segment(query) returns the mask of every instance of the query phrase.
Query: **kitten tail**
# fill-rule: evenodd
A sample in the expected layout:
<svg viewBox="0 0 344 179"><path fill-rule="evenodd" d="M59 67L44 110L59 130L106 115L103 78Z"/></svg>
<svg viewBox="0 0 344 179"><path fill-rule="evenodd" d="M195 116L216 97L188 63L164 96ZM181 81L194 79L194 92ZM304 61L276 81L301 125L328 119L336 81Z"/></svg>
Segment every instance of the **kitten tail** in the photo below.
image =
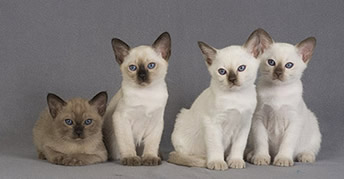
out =
<svg viewBox="0 0 344 179"><path fill-rule="evenodd" d="M168 162L173 163L179 165L187 166L192 167L200 167L205 168L206 166L206 161L204 157L196 156L185 155L181 153L174 151L169 154Z"/></svg>

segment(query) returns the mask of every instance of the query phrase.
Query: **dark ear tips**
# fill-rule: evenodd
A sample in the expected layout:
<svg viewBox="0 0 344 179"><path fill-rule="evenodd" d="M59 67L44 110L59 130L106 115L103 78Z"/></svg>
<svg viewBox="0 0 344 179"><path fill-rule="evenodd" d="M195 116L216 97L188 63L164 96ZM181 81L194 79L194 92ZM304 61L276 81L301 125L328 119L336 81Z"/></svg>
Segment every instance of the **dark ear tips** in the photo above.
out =
<svg viewBox="0 0 344 179"><path fill-rule="evenodd" d="M63 109L61 108L67 104L63 99L52 93L48 93L47 97L47 101L49 109L49 111L52 117L55 118L60 110Z"/></svg>
<svg viewBox="0 0 344 179"><path fill-rule="evenodd" d="M152 46L158 53L161 53L162 58L168 61L169 58L171 54L171 37L169 33L167 32L163 32L154 42Z"/></svg>
<svg viewBox="0 0 344 179"><path fill-rule="evenodd" d="M97 109L99 114L102 116L105 114L106 110L106 108L108 96L106 91L101 91L103 92L100 92L93 97L89 102L90 105L92 105L96 106Z"/></svg>
<svg viewBox="0 0 344 179"><path fill-rule="evenodd" d="M210 65L211 65L214 59L215 59L216 53L217 53L215 49L209 45L201 41L198 41L198 45L205 59L207 64Z"/></svg>
<svg viewBox="0 0 344 179"><path fill-rule="evenodd" d="M130 48L128 44L127 44L123 41L117 38L113 38L111 41L111 42L113 49L113 50L115 54L116 60L119 64L122 64L124 60L124 59L129 53Z"/></svg>
<svg viewBox="0 0 344 179"><path fill-rule="evenodd" d="M263 53L265 49L269 48L269 47L273 42L274 44L273 40L269 34L263 29L262 28L258 28L251 33L244 45L245 48L256 58L257 58L259 54Z"/></svg>
<svg viewBox="0 0 344 179"><path fill-rule="evenodd" d="M316 38L314 37L309 37L305 39L297 44L296 47L301 55L302 55L302 60L306 63L308 63L311 58L313 54L314 49L316 45Z"/></svg>

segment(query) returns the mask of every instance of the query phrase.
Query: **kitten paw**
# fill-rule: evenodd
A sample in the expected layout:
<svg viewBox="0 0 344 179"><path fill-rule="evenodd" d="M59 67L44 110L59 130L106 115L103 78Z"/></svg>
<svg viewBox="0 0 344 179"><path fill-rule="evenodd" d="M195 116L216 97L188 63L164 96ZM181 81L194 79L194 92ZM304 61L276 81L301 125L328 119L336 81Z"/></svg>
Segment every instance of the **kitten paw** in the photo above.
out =
<svg viewBox="0 0 344 179"><path fill-rule="evenodd" d="M269 165L271 161L271 157L268 155L254 155L253 157L252 155L250 162L255 165Z"/></svg>
<svg viewBox="0 0 344 179"><path fill-rule="evenodd" d="M52 163L59 165L63 165L63 163L64 157L62 156L58 156L54 158L53 157Z"/></svg>
<svg viewBox="0 0 344 179"><path fill-rule="evenodd" d="M71 166L81 166L86 164L82 161L78 159L72 157L70 158L64 158L62 161L62 165Z"/></svg>
<svg viewBox="0 0 344 179"><path fill-rule="evenodd" d="M307 163L314 163L315 161L315 155L312 153L300 153L296 158L298 162Z"/></svg>
<svg viewBox="0 0 344 179"><path fill-rule="evenodd" d="M44 154L42 153L44 152L38 152L38 158L42 160L46 160L46 158Z"/></svg>
<svg viewBox="0 0 344 179"><path fill-rule="evenodd" d="M142 164L146 166L153 166L160 165L161 163L161 158L159 157L149 155L147 156L143 156L142 159Z"/></svg>
<svg viewBox="0 0 344 179"><path fill-rule="evenodd" d="M229 159L227 163L229 168L234 168L239 169L247 167L245 165L245 161L241 159Z"/></svg>
<svg viewBox="0 0 344 179"><path fill-rule="evenodd" d="M225 161L217 160L215 161L211 161L207 163L207 168L210 169L214 170L223 171L229 168L228 167L228 166L226 162Z"/></svg>
<svg viewBox="0 0 344 179"><path fill-rule="evenodd" d="M133 166L137 166L141 165L141 158L137 156L132 156L134 157L127 157L120 159L120 161L122 165Z"/></svg>
<svg viewBox="0 0 344 179"><path fill-rule="evenodd" d="M289 167L294 165L294 163L292 159L291 158L283 157L276 156L273 163L275 166L285 167Z"/></svg>

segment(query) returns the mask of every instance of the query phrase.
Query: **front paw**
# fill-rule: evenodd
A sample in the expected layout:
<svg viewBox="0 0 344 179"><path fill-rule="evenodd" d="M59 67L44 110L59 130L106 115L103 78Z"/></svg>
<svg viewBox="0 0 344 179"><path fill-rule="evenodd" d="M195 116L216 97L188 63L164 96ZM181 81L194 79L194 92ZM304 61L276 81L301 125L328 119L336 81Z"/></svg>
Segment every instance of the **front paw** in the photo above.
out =
<svg viewBox="0 0 344 179"><path fill-rule="evenodd" d="M72 158L66 157L68 158L64 158L62 161L62 165L71 166L81 166L86 164L82 161L76 158L70 157Z"/></svg>
<svg viewBox="0 0 344 179"><path fill-rule="evenodd" d="M161 163L161 158L159 157L148 155L147 156L143 156L142 159L142 164L146 166L153 166L160 165Z"/></svg>
<svg viewBox="0 0 344 179"><path fill-rule="evenodd" d="M120 159L120 161L122 165L133 166L137 166L141 165L141 158L137 156L132 156L134 157L125 157Z"/></svg>
<svg viewBox="0 0 344 179"><path fill-rule="evenodd" d="M307 163L311 163L315 162L315 155L312 153L302 153L298 155L297 156L296 158L298 162Z"/></svg>
<svg viewBox="0 0 344 179"><path fill-rule="evenodd" d="M234 168L238 169L245 168L245 161L242 159L231 159L227 161L228 167L230 168Z"/></svg>
<svg viewBox="0 0 344 179"><path fill-rule="evenodd" d="M207 168L213 170L223 171L229 168L228 167L228 166L226 162L222 160L214 160L216 161L211 161L207 163Z"/></svg>
<svg viewBox="0 0 344 179"><path fill-rule="evenodd" d="M292 159L292 158L285 157L281 156L276 156L273 163L276 166L285 167L289 167L294 165L294 163Z"/></svg>
<svg viewBox="0 0 344 179"><path fill-rule="evenodd" d="M269 165L271 161L271 157L268 155L253 155L250 161L252 164L257 165Z"/></svg>

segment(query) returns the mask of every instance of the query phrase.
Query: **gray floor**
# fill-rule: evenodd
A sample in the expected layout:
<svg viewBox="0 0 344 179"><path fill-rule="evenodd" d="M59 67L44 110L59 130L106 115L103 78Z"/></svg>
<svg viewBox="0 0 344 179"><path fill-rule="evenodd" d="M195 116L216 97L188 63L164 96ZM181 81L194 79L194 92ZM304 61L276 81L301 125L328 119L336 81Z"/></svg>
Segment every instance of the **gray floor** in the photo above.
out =
<svg viewBox="0 0 344 179"><path fill-rule="evenodd" d="M250 164L244 169L230 169L226 171L213 171L201 168L191 168L174 165L164 161L161 166L151 167L142 166L138 167L129 167L120 165L118 162L109 162L87 166L79 167L70 167L54 165L38 159L33 146L31 140L28 136L20 138L7 136L7 140L0 141L1 145L0 154L0 178L84 178L172 178L258 178L303 178L336 179L334 178L342 179L344 172L344 158L342 155L337 157L330 158L320 155L318 161L313 164L306 164L296 163L295 166L286 168L282 167L268 166L255 166ZM166 159L167 150L163 150L164 156Z"/></svg>
<svg viewBox="0 0 344 179"><path fill-rule="evenodd" d="M71 1L51 0L47 1L31 0L0 0L0 174L0 178L177 178L320 178L324 179L344 178L344 142L343 137L344 117L344 50L344 0L323 1L319 0L253 0L186 0L172 1L150 0L146 1L138 0L119 1L115 0L75 0ZM218 172L205 169L181 167L164 162L160 167L124 167L114 162L82 167L69 167L57 166L37 159L31 137L31 131L40 111L46 106L46 96L48 92L53 92L66 99L77 96L87 98L94 96L97 92L106 90L111 97L120 87L121 77L118 65L115 61L110 41L114 37L122 39L132 47L144 44L151 44L162 32L167 31L172 35L172 51L167 78L169 97L165 115L165 126L160 149L166 154L172 149L170 139L176 115L181 107L189 107L197 96L209 85L209 75L197 44L201 40L217 48L221 48L234 44L243 44L251 32L258 27L264 28L275 41L295 44L310 36L317 37L317 45L313 56L303 76L304 98L308 106L318 117L323 138L322 147L316 163L307 165L297 163L294 167L286 168L272 167L259 167L248 164L246 169Z"/></svg>

